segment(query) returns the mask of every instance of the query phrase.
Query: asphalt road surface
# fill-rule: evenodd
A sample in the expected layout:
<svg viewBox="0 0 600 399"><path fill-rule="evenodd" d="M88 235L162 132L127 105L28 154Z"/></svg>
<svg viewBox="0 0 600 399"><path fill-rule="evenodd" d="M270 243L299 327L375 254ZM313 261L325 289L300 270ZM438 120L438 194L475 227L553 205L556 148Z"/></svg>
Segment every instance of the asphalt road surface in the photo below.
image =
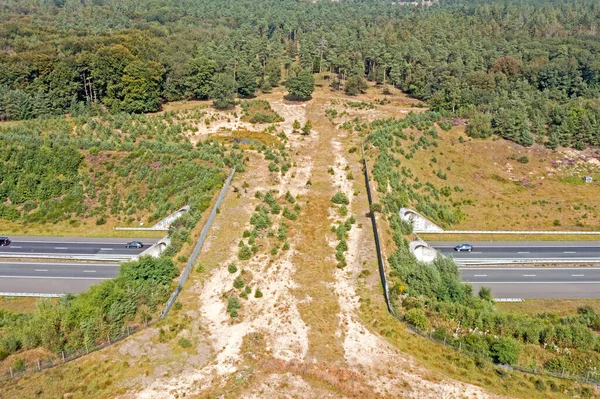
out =
<svg viewBox="0 0 600 399"><path fill-rule="evenodd" d="M122 239L104 238L46 237L9 236L12 242L9 246L0 247L0 293L31 293L52 294L75 293L86 291L90 286L118 275L119 263L42 261L32 261L24 258L20 260L2 260L2 258L36 257L45 258L57 257L90 258L94 257L121 260L138 255L155 243L157 239L146 239L126 238ZM144 248L125 248L125 244L132 241L139 241L144 244Z"/></svg>
<svg viewBox="0 0 600 399"><path fill-rule="evenodd" d="M460 269L461 279L471 284L476 292L482 286L491 287L494 298L600 298L600 267L466 267Z"/></svg>
<svg viewBox="0 0 600 399"><path fill-rule="evenodd" d="M117 276L119 271L119 263L103 263L83 262L79 263L69 262L37 262L15 261L0 261L0 293L33 293L56 294L83 292L92 285Z"/></svg>
<svg viewBox="0 0 600 399"><path fill-rule="evenodd" d="M459 263L475 263L479 262L483 263L497 261L509 261L518 263L518 261L531 262L538 260L573 261L600 260L600 241L590 241L568 242L557 241L541 242L466 242L474 246L472 252L459 252L453 250L454 246L462 243L458 242L429 242L430 245L445 255L451 256Z"/></svg>
<svg viewBox="0 0 600 399"><path fill-rule="evenodd" d="M4 256L11 255L19 256L25 255L29 256L36 255L50 256L55 255L129 255L133 256L142 252L154 243L156 239L126 239L92 238L56 237L9 237L12 241L10 245L6 246L0 246L0 254ZM140 241L144 244L144 248L125 248L125 244L132 241Z"/></svg>

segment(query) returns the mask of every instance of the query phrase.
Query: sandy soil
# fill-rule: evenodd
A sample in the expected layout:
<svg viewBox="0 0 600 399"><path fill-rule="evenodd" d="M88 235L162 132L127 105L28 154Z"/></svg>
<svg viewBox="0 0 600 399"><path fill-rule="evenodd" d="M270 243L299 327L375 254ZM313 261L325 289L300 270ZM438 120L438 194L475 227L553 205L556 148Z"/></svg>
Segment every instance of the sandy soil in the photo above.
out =
<svg viewBox="0 0 600 399"><path fill-rule="evenodd" d="M399 350L396 343L375 331L375 325L366 323L361 304L367 301L383 309L367 201L359 162L360 154L347 152L351 147L360 146L360 134L335 128L342 119L386 117L400 117L413 109L398 102L378 106L373 110L358 110L343 105L357 99L319 89L310 102L299 103L284 101L281 90L262 96L286 120L277 126L288 137L285 145L293 166L285 175L270 172L263 154L246 149L247 171L237 175L221 207L200 255L202 267L193 272L179 298L182 310L173 310L165 320L120 343L65 366L76 376L81 365L88 372L99 364L114 372L106 377L106 384L98 397L143 398L353 398L496 398L480 388L429 370L413 357ZM282 215L270 215L275 231L284 220L288 227L289 250L269 251L277 238L262 237L264 245L249 261L239 261L237 255L244 230L250 229L250 218L260 201L254 193L271 190L283 206L286 191L294 195L301 209L297 221L285 220ZM335 254L336 238L330 227L345 220L330 199L338 191L344 192L350 200L348 217L353 214L357 220L348 234L347 266L343 269L336 268ZM240 128L240 121L233 116L207 109L205 114L214 120L208 125L200 123L196 140L224 129ZM242 298L238 317L232 318L226 311L228 297L240 292L233 289L233 280L240 275L253 289L247 300ZM304 124L309 118L313 123L313 130L308 136L293 132L292 124L295 119ZM342 118L329 121L324 111L333 107L348 112ZM178 343L180 338L188 339L193 347L184 349ZM373 92L361 97L359 101L374 101ZM238 271L230 274L227 265L236 262ZM248 130L261 131L265 126L243 126ZM254 298L255 289L259 287L264 297ZM358 277L366 271L370 277Z"/></svg>
<svg viewBox="0 0 600 399"><path fill-rule="evenodd" d="M373 251L364 251L363 241L371 239L368 224L360 228L355 223L348 236L347 267L343 269L329 268L332 279L328 286L337 304L337 329L334 334L342 343L343 355L336 363L324 364L307 355L310 346L318 345L310 342L310 329L322 327L306 321L297 307L315 304L324 299L298 294L298 283L294 280L298 265L294 260L303 255L296 250L298 240L304 239L301 233L290 238L290 250L274 256L261 253L241 265L236 256L242 230L250 228L249 217L259 200L253 198L256 191L274 190L281 195L288 191L297 196L305 211L311 209L311 204L302 203L307 193L318 188L307 186L306 182L312 178L316 160L328 159L333 172L325 195L329 198L330 192L343 191L350 200L349 211L363 221L366 206L363 194L356 204L354 190L360 190L360 179L357 184L347 178L348 172L359 173L361 169L346 159L347 145L352 138L347 133L333 128L323 132L323 123L306 137L292 132L291 124L295 119L303 123L307 120L306 104L292 104L273 98L270 105L287 120L280 125L289 138L287 146L295 166L283 178L273 178L266 170L266 161L242 177L251 186L244 195L245 203L239 210L234 224L222 225L217 221L201 257L208 258L216 251L222 251L220 266L214 269L202 284L198 283L192 290L199 311L198 322L215 355L201 367L187 370L182 374L157 379L143 389L130 391L127 397L150 398L167 398L180 396L219 394L247 398L271 397L286 398L382 397L447 398L463 397L476 398L491 397L479 388L434 375L365 326L359 316L358 276L367 260L373 261ZM257 299L252 296L243 302L239 318L233 321L226 311L226 297L231 292L234 275L228 272L225 265L234 262L250 272L264 294L263 298ZM336 243L328 232L322 232L322 247L329 247L327 259L332 262ZM258 334L265 345L250 352L246 346L248 338ZM331 223L344 221L332 203L326 214ZM223 240L228 227L237 232L226 244L216 245ZM241 380L245 381L236 391L231 384Z"/></svg>

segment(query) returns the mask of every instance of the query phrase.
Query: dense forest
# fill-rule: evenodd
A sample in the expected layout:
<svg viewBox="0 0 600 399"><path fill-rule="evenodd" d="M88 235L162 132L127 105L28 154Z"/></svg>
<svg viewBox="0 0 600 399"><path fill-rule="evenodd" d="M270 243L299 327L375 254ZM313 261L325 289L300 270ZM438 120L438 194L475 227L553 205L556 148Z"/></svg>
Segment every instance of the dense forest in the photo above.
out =
<svg viewBox="0 0 600 399"><path fill-rule="evenodd" d="M391 2L370 0L314 3L294 0L236 1L196 0L0 0L0 119L26 119L67 112L75 114L102 106L114 112L144 112L158 110L164 101L215 98L215 105L230 106L233 94L250 98L258 89L265 91L290 79L320 73L319 81L352 94L362 89L366 80L378 83L383 90L391 84L427 103L432 109L470 118L468 133L474 137L486 137L495 133L524 145L544 142L548 147L571 146L579 149L600 145L600 4L596 1L525 0L517 1L442 0L429 7L402 5Z"/></svg>

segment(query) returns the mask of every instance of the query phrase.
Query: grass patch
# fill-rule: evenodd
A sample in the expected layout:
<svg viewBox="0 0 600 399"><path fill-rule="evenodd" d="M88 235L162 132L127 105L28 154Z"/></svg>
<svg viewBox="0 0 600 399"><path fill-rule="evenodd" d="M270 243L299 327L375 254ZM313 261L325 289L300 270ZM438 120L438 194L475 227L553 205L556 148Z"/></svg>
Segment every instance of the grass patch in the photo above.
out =
<svg viewBox="0 0 600 399"><path fill-rule="evenodd" d="M565 153L555 152L539 146L515 148L513 144L503 139L491 140L470 139L460 142L459 137L464 136L464 126L455 126L450 131L438 131L440 139L435 140L423 131L405 129L406 139L395 138L398 153L394 154L406 171L412 171L404 176L409 184L422 195L431 195L440 204L462 211L465 217L452 224L452 230L570 230L589 231L600 224L600 208L597 204L597 187L595 183L586 184L582 178L587 175L592 176L596 182L597 168L584 157L565 161ZM555 219L559 219L562 225L558 228L552 224ZM441 193L441 186L450 187L445 192ZM409 136L413 136L416 141L411 141ZM431 162L432 157L436 159L436 163ZM414 154L409 157L402 154Z"/></svg>
<svg viewBox="0 0 600 399"><path fill-rule="evenodd" d="M426 241L462 241L466 242L489 241L600 241L600 235L593 235L575 234L571 235L559 234L478 234L432 234L420 233L419 236Z"/></svg>
<svg viewBox="0 0 600 399"><path fill-rule="evenodd" d="M284 120L279 114L272 109L269 102L265 100L251 100L242 102L241 105L243 112L242 121L253 123L270 123L283 122Z"/></svg>
<svg viewBox="0 0 600 399"><path fill-rule="evenodd" d="M40 298L30 297L0 297L0 310L7 311L11 313L33 313L36 309L36 305ZM55 304L58 300L58 298L51 298L50 301Z"/></svg>
<svg viewBox="0 0 600 399"><path fill-rule="evenodd" d="M523 302L513 303L496 303L496 307L501 310L512 313L524 315L536 315L543 312L553 313L561 317L569 316L573 316L577 314L577 309L581 307L589 306L597 312L600 312L600 299L528 299Z"/></svg>
<svg viewBox="0 0 600 399"><path fill-rule="evenodd" d="M222 142L231 144L237 142L241 145L252 145L263 144L269 147L277 147L281 144L281 140L276 136L266 131L256 132L243 129L239 129L228 134L222 133L213 136L215 140Z"/></svg>

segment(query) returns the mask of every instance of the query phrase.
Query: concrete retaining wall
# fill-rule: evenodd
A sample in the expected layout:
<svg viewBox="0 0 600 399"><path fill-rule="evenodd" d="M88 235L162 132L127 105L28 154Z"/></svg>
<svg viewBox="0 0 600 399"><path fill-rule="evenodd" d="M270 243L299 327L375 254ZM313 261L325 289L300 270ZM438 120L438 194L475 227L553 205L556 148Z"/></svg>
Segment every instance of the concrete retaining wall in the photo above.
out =
<svg viewBox="0 0 600 399"><path fill-rule="evenodd" d="M420 240L418 241L414 241L409 244L409 249L414 256L415 256L417 260L421 262L430 263L434 261L438 255L438 251L431 247L425 242Z"/></svg>
<svg viewBox="0 0 600 399"><path fill-rule="evenodd" d="M425 233L436 232L441 233L445 231L440 227L426 218L426 217L411 209L407 208L401 208L399 212L400 216L402 220L407 221L411 223L413 227L413 231L418 232Z"/></svg>
<svg viewBox="0 0 600 399"><path fill-rule="evenodd" d="M157 241L154 245L153 245L144 251L136 257L138 259L142 256L151 256L157 258L161 255L164 250L170 245L171 240L168 235Z"/></svg>

